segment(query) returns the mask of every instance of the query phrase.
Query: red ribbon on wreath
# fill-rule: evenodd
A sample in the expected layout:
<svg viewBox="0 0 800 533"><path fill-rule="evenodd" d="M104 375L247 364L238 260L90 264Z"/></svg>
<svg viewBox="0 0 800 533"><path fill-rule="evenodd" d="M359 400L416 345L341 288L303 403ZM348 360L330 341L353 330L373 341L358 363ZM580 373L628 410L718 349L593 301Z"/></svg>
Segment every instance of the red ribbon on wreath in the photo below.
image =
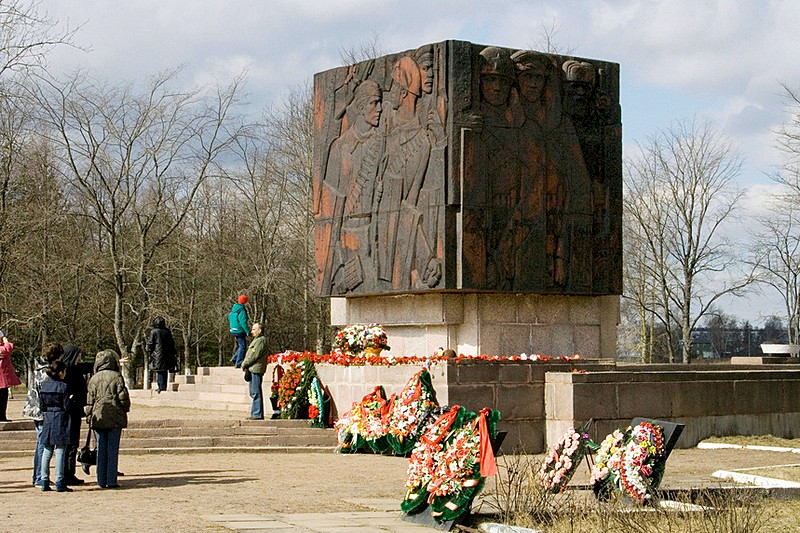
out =
<svg viewBox="0 0 800 533"><path fill-rule="evenodd" d="M284 373L284 368L279 364L274 367L273 372L272 379L271 392L276 394L278 393L279 383Z"/></svg>
<svg viewBox="0 0 800 533"><path fill-rule="evenodd" d="M448 432L459 413L460 406L454 404L448 412L443 414L435 421L433 425L426 433L421 436L420 440L430 446L435 445L440 443Z"/></svg>
<svg viewBox="0 0 800 533"><path fill-rule="evenodd" d="M480 435L479 458L480 468L480 473L482 477L488 477L493 475L497 475L498 471L489 433L486 418L489 412L489 408L483 408L480 412L477 421L478 428Z"/></svg>

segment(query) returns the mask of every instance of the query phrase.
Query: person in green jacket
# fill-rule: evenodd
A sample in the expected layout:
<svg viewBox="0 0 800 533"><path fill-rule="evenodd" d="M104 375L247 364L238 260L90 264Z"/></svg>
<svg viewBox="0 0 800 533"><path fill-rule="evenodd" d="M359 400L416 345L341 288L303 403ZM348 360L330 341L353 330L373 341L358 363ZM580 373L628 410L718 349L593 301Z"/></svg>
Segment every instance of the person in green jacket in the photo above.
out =
<svg viewBox="0 0 800 533"><path fill-rule="evenodd" d="M249 391L252 401L250 420L260 420L264 418L263 407L263 395L262 386L263 376L267 367L267 351L266 340L263 336L262 327L260 323L254 323L252 327L252 333L253 339L241 364L242 370L250 372Z"/></svg>
<svg viewBox="0 0 800 533"><path fill-rule="evenodd" d="M245 306L248 302L247 295L239 295L237 302L239 303L234 304L228 316L230 331L230 335L234 337L237 343L237 347L231 359L237 369L240 367L244 358L247 347L246 337L249 330L248 325L248 316Z"/></svg>
<svg viewBox="0 0 800 533"><path fill-rule="evenodd" d="M120 363L126 361L127 357L121 360L113 350L104 350L97 354L94 366L94 374L88 382L87 404L84 408L91 429L95 434L97 445L97 483L100 488L119 488L117 479L119 450L122 429L127 427L127 417L131 404L129 394L120 371Z"/></svg>

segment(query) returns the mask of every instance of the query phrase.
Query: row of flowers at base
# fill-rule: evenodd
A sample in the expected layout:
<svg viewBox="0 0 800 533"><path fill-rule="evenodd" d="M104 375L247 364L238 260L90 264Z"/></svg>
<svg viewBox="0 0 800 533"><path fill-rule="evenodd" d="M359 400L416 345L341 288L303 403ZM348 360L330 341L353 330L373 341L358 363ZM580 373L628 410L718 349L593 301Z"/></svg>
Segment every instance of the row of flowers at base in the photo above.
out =
<svg viewBox="0 0 800 533"><path fill-rule="evenodd" d="M376 453L392 452L397 454L404 455L411 451L415 443L426 414L438 406L429 371L423 368L414 374L399 393L393 394L388 399L382 386L377 386L359 402L354 402L350 410L339 418L335 423L340 452L354 453L367 444Z"/></svg>
<svg viewBox="0 0 800 533"><path fill-rule="evenodd" d="M530 355L524 354L508 356L502 355L480 355L448 354L449 350L438 350L431 355L423 356L403 356L397 357L381 355L372 355L364 353L354 354L335 350L329 353L321 354L309 351L299 352L290 350L269 356L269 363L287 363L308 358L311 362L343 366L382 366L405 365L428 365L432 363L449 361L455 363L484 361L493 362L507 361L518 362L548 362L559 361L574 362L582 359L579 353L571 356L563 355L558 357L535 354Z"/></svg>
<svg viewBox="0 0 800 533"><path fill-rule="evenodd" d="M619 492L638 504L647 503L653 496L662 478L667 454L665 449L662 427L644 421L634 426L630 426L624 431L615 430L598 445L590 439L585 427L568 430L550 450L543 463L539 475L542 484L545 489L555 493L562 492L571 479L584 456L593 452L598 452L595 461L591 468L591 481L594 492L599 499L607 499L613 492Z"/></svg>

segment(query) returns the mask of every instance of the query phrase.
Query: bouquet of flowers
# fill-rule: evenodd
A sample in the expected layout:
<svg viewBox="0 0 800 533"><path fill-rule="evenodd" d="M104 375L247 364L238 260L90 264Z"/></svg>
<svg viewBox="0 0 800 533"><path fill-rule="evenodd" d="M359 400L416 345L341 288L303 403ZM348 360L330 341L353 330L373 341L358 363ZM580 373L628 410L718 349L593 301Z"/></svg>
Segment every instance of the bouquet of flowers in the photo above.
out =
<svg viewBox="0 0 800 533"><path fill-rule="evenodd" d="M627 438L627 434L619 430L615 430L604 439L600 445L594 464L591 470L591 476L590 480L593 485L596 494L607 493L609 483L616 484L621 463L622 445Z"/></svg>
<svg viewBox="0 0 800 533"><path fill-rule="evenodd" d="M601 444L591 476L594 491L599 499L607 499L613 490L622 492L636 503L642 504L650 499L663 474L664 460L664 445L662 428L646 421L632 427L628 427L624 433L618 430L607 436Z"/></svg>
<svg viewBox="0 0 800 533"><path fill-rule="evenodd" d="M437 496L444 496L449 495L459 490L464 482L474 474L478 465L480 442L480 437L473 421L457 429L450 443L440 456L427 491Z"/></svg>
<svg viewBox="0 0 800 533"><path fill-rule="evenodd" d="M363 397L358 407L361 411L359 431L360 435L364 438L369 446L377 453L384 453L390 450L390 446L386 438L388 431L388 427L386 423L386 416L389 405L385 397L385 393L382 386L376 386L373 392Z"/></svg>
<svg viewBox="0 0 800 533"><path fill-rule="evenodd" d="M303 360L290 364L279 381L278 388L278 405L281 410L281 419L293 419L308 415L308 392L313 380L317 376L314 364L310 359L304 358Z"/></svg>
<svg viewBox="0 0 800 533"><path fill-rule="evenodd" d="M387 340L386 330L380 325L374 323L369 325L360 324L349 326L342 329L336 334L333 345L334 351L339 351L352 354L359 354L366 349L390 350Z"/></svg>
<svg viewBox="0 0 800 533"><path fill-rule="evenodd" d="M360 419L361 413L356 407L355 403L353 408L342 416L333 424L336 431L338 444L336 451L340 453L356 453L365 443L364 439L359 433Z"/></svg>
<svg viewBox="0 0 800 533"><path fill-rule="evenodd" d="M437 403L429 372L423 369L413 375L391 404L388 416L388 430L387 439L393 450L400 455L404 455L410 452L415 444L414 433L427 412L437 406Z"/></svg>
<svg viewBox="0 0 800 533"><path fill-rule="evenodd" d="M476 416L474 412L464 416L468 421L449 438L442 452L436 455L436 466L427 488L432 516L439 522L455 519L468 510L472 501L481 489L487 477L497 473L492 444L496 437L496 425L500 417L499 412L485 408Z"/></svg>
<svg viewBox="0 0 800 533"><path fill-rule="evenodd" d="M311 427L326 428L327 405L329 401L325 394L322 384L317 375L313 377L311 385L308 390L308 417L311 421Z"/></svg>
<svg viewBox="0 0 800 533"><path fill-rule="evenodd" d="M388 405L383 387L377 385L373 391L364 396L361 401L352 403L351 410L333 424L337 430L337 435L339 442L339 451L354 452L361 448L367 442L375 452L382 453L388 451L390 447L386 439L388 428L385 421Z"/></svg>
<svg viewBox="0 0 800 533"><path fill-rule="evenodd" d="M466 412L464 408L457 405L447 408L443 408L443 413L430 424L415 445L411 454L407 471L408 475L405 486L407 491L401 506L402 511L408 513L417 512L421 506L426 504L428 495L427 488L429 483L432 479L437 465L442 460L442 451L453 428L461 427Z"/></svg>
<svg viewBox="0 0 800 533"><path fill-rule="evenodd" d="M542 465L540 476L541 481L545 489L554 493L562 492L573 476L578 466L589 448L591 441L584 426L576 430L572 428L568 430L550 450Z"/></svg>
<svg viewBox="0 0 800 533"><path fill-rule="evenodd" d="M632 428L629 439L622 450L621 463L619 469L619 486L634 502L641 504L648 500L652 497L654 474L659 467L659 461L662 457L664 452L663 433L661 428L648 422L643 422ZM660 477L654 478L660 480Z"/></svg>

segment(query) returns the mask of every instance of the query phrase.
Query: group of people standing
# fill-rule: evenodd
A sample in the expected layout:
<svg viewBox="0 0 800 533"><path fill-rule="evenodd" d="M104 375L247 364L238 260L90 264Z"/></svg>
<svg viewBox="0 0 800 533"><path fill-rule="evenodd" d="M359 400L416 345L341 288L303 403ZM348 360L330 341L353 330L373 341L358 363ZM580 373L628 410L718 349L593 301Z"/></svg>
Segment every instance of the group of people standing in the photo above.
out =
<svg viewBox="0 0 800 533"><path fill-rule="evenodd" d="M118 488L118 463L121 432L127 425L127 417L131 404L129 394L120 370L128 359L119 357L114 350L103 350L96 355L94 363L84 362L85 352L78 346L47 343L35 361L33 376L22 415L33 420L37 435L32 482L43 491L50 491L50 462L55 461L55 491L72 492L71 486L85 483L76 474L82 421L85 416L96 441L96 474L98 486L102 488ZM267 365L267 347L260 323L255 323L248 329L247 296L241 295L229 314L230 334L236 338L237 348L232 359L236 367L244 370L252 402L250 419L264 419L262 381ZM173 335L161 316L155 318L146 346L150 358L149 366L156 376L158 393L167 389L167 372L177 370L177 352ZM0 422L7 421L6 412L9 389L21 383L13 368L10 355L14 346L0 330ZM246 338L249 331L253 339L248 348ZM83 471L89 475L89 464L83 463Z"/></svg>
<svg viewBox="0 0 800 533"><path fill-rule="evenodd" d="M249 384L249 393L252 400L250 420L260 420L264 418L263 387L262 389L263 376L267 368L267 347L266 340L263 335L263 329L261 323L255 322L248 330L248 317L245 305L248 301L247 295L239 295L237 302L233 306L228 316L231 336L235 338L237 347L231 359L236 368L241 368L245 373L245 379ZM253 338L248 348L246 336L249 330Z"/></svg>
<svg viewBox="0 0 800 533"><path fill-rule="evenodd" d="M49 343L43 348L41 357L37 358L33 383L29 389L23 415L33 420L37 433L37 444L34 458L33 485L50 492L50 461L55 456L55 491L70 492L69 486L85 483L75 475L81 425L84 415L96 439L96 473L98 485L102 488L118 488L118 461L121 432L127 425L127 414L130 409L130 397L120 370L125 359L121 360L113 349L98 352L94 364L82 362L85 353L78 346ZM84 471L88 474L88 466L84 464Z"/></svg>

